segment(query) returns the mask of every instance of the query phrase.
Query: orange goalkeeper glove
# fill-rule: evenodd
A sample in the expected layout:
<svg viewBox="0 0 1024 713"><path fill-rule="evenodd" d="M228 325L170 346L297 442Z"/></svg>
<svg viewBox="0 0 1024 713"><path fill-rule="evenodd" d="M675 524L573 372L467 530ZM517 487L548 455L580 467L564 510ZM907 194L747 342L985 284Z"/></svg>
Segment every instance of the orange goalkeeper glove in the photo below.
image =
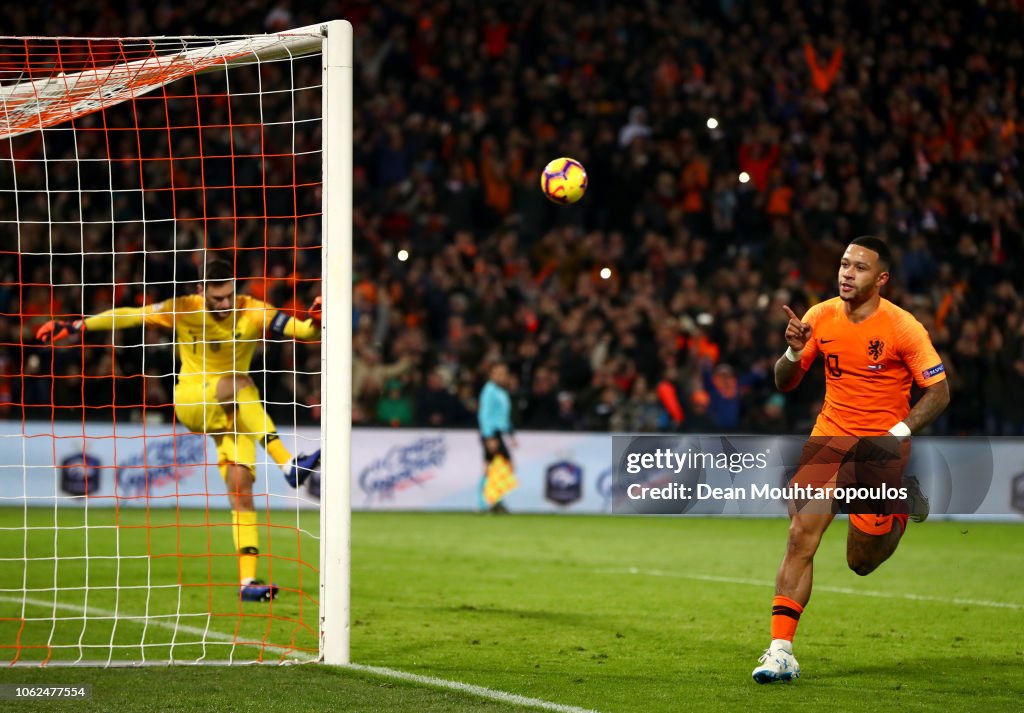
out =
<svg viewBox="0 0 1024 713"><path fill-rule="evenodd" d="M61 340L69 338L85 330L85 325L83 320L80 319L69 322L58 320L51 320L40 326L36 333L36 339L43 343L54 343Z"/></svg>
<svg viewBox="0 0 1024 713"><path fill-rule="evenodd" d="M322 320L322 296L317 296L308 310L308 315L311 320L318 325L320 325Z"/></svg>

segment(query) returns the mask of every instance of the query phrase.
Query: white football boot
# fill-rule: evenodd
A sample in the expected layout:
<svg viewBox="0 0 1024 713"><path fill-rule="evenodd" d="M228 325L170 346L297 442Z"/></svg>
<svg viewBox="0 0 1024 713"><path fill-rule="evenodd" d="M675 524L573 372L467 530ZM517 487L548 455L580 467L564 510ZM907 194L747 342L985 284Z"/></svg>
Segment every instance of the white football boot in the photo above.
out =
<svg viewBox="0 0 1024 713"><path fill-rule="evenodd" d="M759 684L771 683L781 681L787 682L800 677L800 667L792 652L791 642L780 640L773 640L771 645L759 659L759 666L753 670L752 677Z"/></svg>
<svg viewBox="0 0 1024 713"><path fill-rule="evenodd" d="M909 520L918 523L924 522L928 517L930 510L930 504L929 500L922 490L918 478L914 476L904 476L903 482L907 490L908 496L908 502L910 511Z"/></svg>

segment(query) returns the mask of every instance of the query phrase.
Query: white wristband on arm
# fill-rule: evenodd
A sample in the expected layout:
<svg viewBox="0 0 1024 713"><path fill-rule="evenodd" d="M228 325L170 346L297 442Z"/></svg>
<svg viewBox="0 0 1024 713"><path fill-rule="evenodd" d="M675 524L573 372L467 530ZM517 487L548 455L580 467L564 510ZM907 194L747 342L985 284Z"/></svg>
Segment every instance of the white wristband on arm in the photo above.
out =
<svg viewBox="0 0 1024 713"><path fill-rule="evenodd" d="M784 354L785 357L792 362L799 362L801 359L803 350L799 351L794 351L791 345Z"/></svg>
<svg viewBox="0 0 1024 713"><path fill-rule="evenodd" d="M898 438L906 438L912 435L911 429L907 426L905 422L901 421L889 429L889 433Z"/></svg>

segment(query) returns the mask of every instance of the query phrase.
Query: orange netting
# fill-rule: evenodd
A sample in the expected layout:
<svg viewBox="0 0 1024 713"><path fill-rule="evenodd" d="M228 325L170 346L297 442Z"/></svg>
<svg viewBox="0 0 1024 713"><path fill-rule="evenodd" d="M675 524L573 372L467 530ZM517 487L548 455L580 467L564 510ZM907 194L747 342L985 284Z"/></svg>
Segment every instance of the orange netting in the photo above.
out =
<svg viewBox="0 0 1024 713"><path fill-rule="evenodd" d="M276 331L275 315L305 323L307 306L320 292L321 102L319 57L288 57L255 62L251 41L172 38L142 40L1 38L0 43L0 391L0 449L19 472L0 483L0 542L25 537L0 567L0 580L18 585L0 594L0 660L277 660L317 656L319 604L318 473L297 491L286 484L266 433L252 433L257 458L250 464L240 453L233 461L252 471L258 577L279 586L278 600L254 602L240 600L239 553L224 480L224 433L243 441L234 401L220 402L215 386L203 396L206 414L222 409L228 429L182 422L175 396L186 349L203 350L211 365L227 353L253 352L246 370L289 453L318 448L320 352L316 334ZM256 337L233 326L227 338L185 342L186 324L175 316L168 327L145 317L124 328L94 328L45 345L35 336L50 319L68 323L118 309L201 301L203 268L213 257L229 261L237 291L267 304L265 328ZM210 384L233 375L235 367L209 371Z"/></svg>

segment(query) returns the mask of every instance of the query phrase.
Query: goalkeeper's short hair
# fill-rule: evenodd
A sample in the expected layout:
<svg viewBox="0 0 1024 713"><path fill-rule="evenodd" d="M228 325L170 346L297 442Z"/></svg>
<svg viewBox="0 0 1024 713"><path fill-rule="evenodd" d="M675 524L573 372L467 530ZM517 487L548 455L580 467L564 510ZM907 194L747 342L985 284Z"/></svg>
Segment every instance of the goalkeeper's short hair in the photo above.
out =
<svg viewBox="0 0 1024 713"><path fill-rule="evenodd" d="M226 282L235 278L233 266L226 260L219 258L208 260L205 267L204 282L209 283L215 283Z"/></svg>

